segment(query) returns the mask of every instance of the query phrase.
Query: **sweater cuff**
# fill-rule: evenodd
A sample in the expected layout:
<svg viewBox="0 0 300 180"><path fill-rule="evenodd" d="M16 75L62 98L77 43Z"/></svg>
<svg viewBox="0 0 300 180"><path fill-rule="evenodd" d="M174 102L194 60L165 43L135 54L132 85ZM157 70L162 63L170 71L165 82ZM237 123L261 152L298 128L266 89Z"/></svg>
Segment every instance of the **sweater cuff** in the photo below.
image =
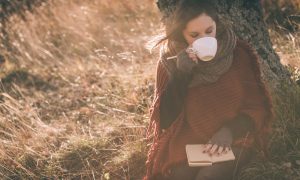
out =
<svg viewBox="0 0 300 180"><path fill-rule="evenodd" d="M193 67L195 67L196 63L190 58L185 50L182 50L182 51L178 53L176 61L176 65L177 69L181 71L182 72L189 74L192 72Z"/></svg>

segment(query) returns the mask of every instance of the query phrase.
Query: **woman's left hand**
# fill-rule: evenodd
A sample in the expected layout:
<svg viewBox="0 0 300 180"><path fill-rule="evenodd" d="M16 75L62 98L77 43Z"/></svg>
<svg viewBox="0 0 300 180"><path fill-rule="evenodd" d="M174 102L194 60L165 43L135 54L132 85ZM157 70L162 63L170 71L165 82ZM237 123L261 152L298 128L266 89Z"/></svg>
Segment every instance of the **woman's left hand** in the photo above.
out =
<svg viewBox="0 0 300 180"><path fill-rule="evenodd" d="M231 149L231 145L233 140L232 133L228 127L222 127L220 130L215 133L206 145L203 152L208 153L211 155L216 154L226 153L227 151Z"/></svg>
<svg viewBox="0 0 300 180"><path fill-rule="evenodd" d="M207 153L212 156L213 155L219 155L223 153L225 154L232 148L229 146L224 146L226 145L220 146L216 144L206 144L205 146L205 150L202 152Z"/></svg>

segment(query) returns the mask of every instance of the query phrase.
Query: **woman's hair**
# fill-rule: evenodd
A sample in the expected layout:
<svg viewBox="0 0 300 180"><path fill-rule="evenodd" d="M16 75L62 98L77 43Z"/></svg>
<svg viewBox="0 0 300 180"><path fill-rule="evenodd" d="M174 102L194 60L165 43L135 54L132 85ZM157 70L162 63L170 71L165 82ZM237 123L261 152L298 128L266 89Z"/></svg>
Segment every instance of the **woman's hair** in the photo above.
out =
<svg viewBox="0 0 300 180"><path fill-rule="evenodd" d="M160 58L165 55L169 56L173 56L175 55L184 48L188 46L182 32L185 28L188 22L193 19L204 13L212 18L216 23L216 40L222 33L225 26L221 23L216 10L213 4L206 0L180 0L176 6L176 8L172 14L169 18L165 19L164 26L164 33L157 36L152 39L152 46L151 50L157 47L160 47ZM179 111L183 108L184 98L186 96L188 85L191 79L191 75L187 75L178 71L170 77L165 91L162 98L160 107L161 123L161 128L167 128L176 118L179 113ZM175 95L178 98L174 98Z"/></svg>
<svg viewBox="0 0 300 180"><path fill-rule="evenodd" d="M210 1L206 0L182 0L178 2L176 7L173 12L169 17L164 19L164 32L156 36L150 40L148 46L151 50L157 47L161 47L160 48L161 53L171 53L168 55L172 56L175 55L181 50L185 47L187 47L187 43L185 40L182 32L185 28L188 22L193 19L204 13L212 18L216 23L216 38L218 38L223 31L225 26L220 20L218 16L217 11L214 6Z"/></svg>

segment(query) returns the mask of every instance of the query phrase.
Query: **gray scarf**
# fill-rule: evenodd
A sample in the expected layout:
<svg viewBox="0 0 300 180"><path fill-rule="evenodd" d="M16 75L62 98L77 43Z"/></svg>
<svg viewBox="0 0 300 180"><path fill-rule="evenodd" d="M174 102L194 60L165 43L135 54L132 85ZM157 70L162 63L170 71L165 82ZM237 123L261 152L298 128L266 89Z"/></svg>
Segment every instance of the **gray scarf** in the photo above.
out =
<svg viewBox="0 0 300 180"><path fill-rule="evenodd" d="M227 26L217 40L218 44L217 52L214 58L210 61L204 61L200 60L196 63L190 59L185 51L185 47L177 56L162 58L162 61L170 76L176 71L180 70L179 71L192 74L192 78L187 87L193 87L200 84L207 84L215 82L221 77L221 75L228 71L232 64L233 60L233 51L236 45L237 37L231 27L232 26Z"/></svg>

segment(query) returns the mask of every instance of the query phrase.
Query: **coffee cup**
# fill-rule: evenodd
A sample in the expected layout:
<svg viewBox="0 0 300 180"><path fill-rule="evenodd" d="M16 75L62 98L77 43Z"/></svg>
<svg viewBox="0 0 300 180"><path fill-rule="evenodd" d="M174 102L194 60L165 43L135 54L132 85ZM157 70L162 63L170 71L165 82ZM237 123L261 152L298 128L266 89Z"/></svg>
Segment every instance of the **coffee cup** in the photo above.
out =
<svg viewBox="0 0 300 180"><path fill-rule="evenodd" d="M217 39L213 37L203 37L196 40L192 43L192 47L198 58L204 61L209 61L213 59L217 51Z"/></svg>

